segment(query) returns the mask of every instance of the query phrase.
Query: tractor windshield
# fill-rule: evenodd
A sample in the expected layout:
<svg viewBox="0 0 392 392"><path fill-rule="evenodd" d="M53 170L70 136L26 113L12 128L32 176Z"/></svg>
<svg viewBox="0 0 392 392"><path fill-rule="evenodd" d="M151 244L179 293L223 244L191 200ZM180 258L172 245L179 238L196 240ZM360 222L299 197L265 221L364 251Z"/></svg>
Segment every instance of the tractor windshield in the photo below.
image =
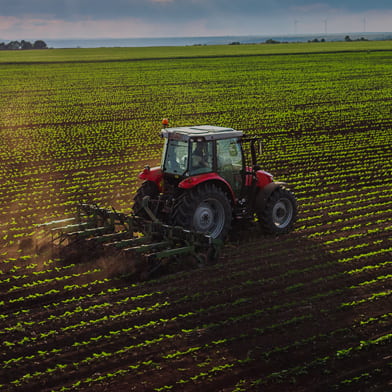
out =
<svg viewBox="0 0 392 392"><path fill-rule="evenodd" d="M163 154L163 162L162 167L165 172L183 175L187 171L188 151L188 142L185 141L171 140L166 139L165 148Z"/></svg>

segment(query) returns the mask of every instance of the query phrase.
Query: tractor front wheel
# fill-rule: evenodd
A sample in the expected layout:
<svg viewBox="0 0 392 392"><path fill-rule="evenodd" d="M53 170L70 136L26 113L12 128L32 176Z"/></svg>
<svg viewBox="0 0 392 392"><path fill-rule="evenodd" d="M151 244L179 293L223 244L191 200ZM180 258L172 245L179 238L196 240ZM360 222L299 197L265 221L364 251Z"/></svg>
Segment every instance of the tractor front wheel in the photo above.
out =
<svg viewBox="0 0 392 392"><path fill-rule="evenodd" d="M213 184L205 183L184 193L179 200L175 208L173 216L174 218L174 224L179 225L187 229L205 233L209 235L213 238L224 239L228 233L231 225L232 211L231 205L224 191Z"/></svg>
<svg viewBox="0 0 392 392"><path fill-rule="evenodd" d="M282 234L290 231L296 219L297 213L297 203L294 194L286 188L278 187L271 194L261 208L257 212L258 219L262 230L263 231L270 234Z"/></svg>

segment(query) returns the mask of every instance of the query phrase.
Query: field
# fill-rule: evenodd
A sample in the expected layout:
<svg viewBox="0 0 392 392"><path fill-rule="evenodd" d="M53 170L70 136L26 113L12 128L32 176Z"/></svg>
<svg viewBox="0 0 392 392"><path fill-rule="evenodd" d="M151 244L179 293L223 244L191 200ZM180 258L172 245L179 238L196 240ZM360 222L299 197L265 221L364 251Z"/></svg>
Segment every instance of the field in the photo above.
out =
<svg viewBox="0 0 392 392"><path fill-rule="evenodd" d="M0 54L0 345L0 391L237 391L385 391L392 388L392 224L392 88L392 42L347 42L332 44L248 45L220 47L83 49ZM256 225L235 225L217 263L196 269L184 264L176 271L145 282L134 281L125 264L92 256L88 263L67 262L36 252L35 243L47 240L38 224L72 216L81 197L129 214L142 167L159 163L162 142L158 136L162 117L169 117L171 126L210 124L232 127L264 138L262 166L279 180L291 183L299 204L299 217L293 232L281 237L261 236Z"/></svg>

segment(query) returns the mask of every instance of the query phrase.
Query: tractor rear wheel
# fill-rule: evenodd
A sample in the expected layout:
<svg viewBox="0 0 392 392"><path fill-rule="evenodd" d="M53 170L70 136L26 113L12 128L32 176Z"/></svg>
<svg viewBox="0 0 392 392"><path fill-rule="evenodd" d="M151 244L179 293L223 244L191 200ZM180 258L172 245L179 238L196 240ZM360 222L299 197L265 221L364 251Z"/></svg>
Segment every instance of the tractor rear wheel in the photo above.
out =
<svg viewBox="0 0 392 392"><path fill-rule="evenodd" d="M278 187L273 191L264 204L257 213L260 226L263 231L270 234L282 234L290 231L296 219L297 213L297 203L294 194L286 188Z"/></svg>
<svg viewBox="0 0 392 392"><path fill-rule="evenodd" d="M134 214L139 216L143 218L149 219L149 217L142 205L143 198L146 196L154 197L158 196L159 192L158 187L156 183L152 181L145 181L137 191L136 196L135 194L134 201L133 210Z"/></svg>
<svg viewBox="0 0 392 392"><path fill-rule="evenodd" d="M232 213L231 205L225 192L214 184L204 183L197 187L183 193L174 209L174 224L179 225L187 229L208 234L213 238L224 239L228 233L231 225Z"/></svg>

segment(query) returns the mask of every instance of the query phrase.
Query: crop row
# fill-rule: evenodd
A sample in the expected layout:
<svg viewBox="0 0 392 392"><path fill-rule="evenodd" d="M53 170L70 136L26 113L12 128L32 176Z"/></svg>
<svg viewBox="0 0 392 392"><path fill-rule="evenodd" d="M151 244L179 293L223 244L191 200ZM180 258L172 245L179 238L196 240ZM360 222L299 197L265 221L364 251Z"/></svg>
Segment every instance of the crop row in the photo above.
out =
<svg viewBox="0 0 392 392"><path fill-rule="evenodd" d="M305 305L306 303L313 302L317 299L318 300L325 299L325 295L316 294L313 298L306 298L299 303L294 302L292 301L277 307L271 308L270 311L293 307L294 306L300 306L301 304ZM110 321L110 317L105 316L101 319L92 320L89 322L81 322L79 325L71 326L72 329L84 328L89 325L94 326L96 325L96 322L106 322ZM340 274L336 274L338 275L325 276L310 283L310 285L318 286L318 282L323 282L332 281L337 284L337 279L339 279ZM246 313L238 318L234 318L232 321L238 320L242 320L247 319L250 315L251 318L260 316L260 312L264 313L268 311L268 307L267 309L261 309L257 311L252 311L247 317ZM246 287L247 288L252 287L254 284L263 286L265 291L267 282L269 282L262 278L259 282L255 281L254 283L248 280L246 284L242 284L242 288ZM284 291L290 292L292 296L296 291L305 289L302 283L300 286L296 285L292 287L287 287ZM223 308L230 308L234 305L248 304L250 299L246 299L235 301L235 303L229 306L228 304L224 305L223 304ZM356 287L362 287L365 285L369 285L375 283L373 282L364 281L359 283L355 286L351 285L350 290ZM141 327L154 327L155 323L148 322L144 326L136 327L134 328L138 330ZM328 296L333 295L335 296L341 292L341 288L330 293L326 293ZM201 311L208 313L214 310L215 311L219 309L219 308L214 307L210 309L201 309ZM367 299L373 301L376 297L382 297L380 292L377 296L372 295ZM174 321L176 319L168 320L163 319L158 323L162 324L166 324L170 321ZM388 264L379 264L379 269L388 268ZM91 342L95 342L103 338L99 336L95 338L91 338ZM22 339L19 344L24 344L29 343L29 339ZM114 315L115 318L127 316L126 312L123 314ZM351 303L350 307L351 306L362 303L360 300L355 303ZM45 334L46 339L51 335L49 330L49 333ZM187 317L191 316L195 316L194 312L191 312ZM277 295L281 293L281 290L279 290L274 293ZM112 337L117 334L113 333L107 336ZM8 360L6 364L10 364L13 360ZM231 286L230 291L232 291L236 288L232 287ZM129 328L124 331L127 333L130 331ZM387 291L384 295L391 295ZM343 307L347 307L347 304L342 304ZM273 283L275 279L271 279L271 283ZM201 329L204 327L201 326L196 329ZM7 345L11 344L10 342L6 341ZM206 293L207 297L211 294ZM358 274L358 271L355 271L355 274ZM64 317L60 316L60 320ZM231 319L227 319L229 323ZM152 307L156 309L155 305ZM139 312L143 310L142 307ZM130 313L133 313L132 309ZM215 325L219 327L219 324ZM37 339L33 339L34 342ZM301 271L298 272L301 274ZM29 359L28 357L25 359ZM79 344L75 345L78 346Z"/></svg>
<svg viewBox="0 0 392 392"><path fill-rule="evenodd" d="M161 344L163 339L178 339L181 335L175 335L165 334L155 339L142 341L141 343L126 346L114 352L103 351L99 353L94 353L80 362L73 362L72 365L66 364L57 366L57 368L49 368L44 372L38 370L32 374L29 373L10 383L17 385L33 381L49 374L51 375L66 368L68 372L71 367L76 369L85 364L91 364L102 359L107 359L114 356L120 356L132 350L143 348L149 345ZM172 353L162 355L162 359L171 360L176 360L193 353L207 349L214 345L231 344L236 341L251 337L246 333L229 338L214 340L201 346L189 348L183 352L178 350ZM274 324L269 327L255 328L249 333L253 335L270 333L276 330L307 321L312 317L308 316L296 317L287 320L283 322ZM320 339L322 335L317 335L310 338L300 340L287 346L276 347L271 351L267 351L263 350L263 358L271 360L271 355L283 352L293 347L300 348L305 345L312 344ZM208 329L225 327L229 324L226 322L200 326L191 329L183 330L183 333L191 334L195 331L200 330L208 331ZM383 323L387 322L390 315L384 315L379 317L358 322L361 326L376 322ZM340 329L327 333L332 337L336 337L343 332L346 336L354 331L348 328L344 329ZM254 359L247 358L237 362L236 365L243 363L248 363L258 358L257 354L259 350L256 346L251 355ZM134 370L144 366L154 364L142 360L129 366L129 370ZM362 342L360 346L365 346L373 344L377 344L391 338L388 334L383 337L367 343ZM339 349L336 355L340 357L347 357L351 351L357 350L357 348ZM50 354L60 354L61 350L55 349L48 351L38 351L38 356L45 357ZM35 354L27 357L6 361L6 365L36 358ZM262 313L273 310L265 309L266 310L253 312L253 316L259 317ZM234 323L249 317L246 315L237 319L232 319L229 323ZM105 338L113 338L116 334L114 332ZM76 342L74 346L84 346L87 342L80 344ZM91 339L91 342L95 343L102 338ZM193 380L195 380L204 378L201 374ZM149 325L145 325L136 328L139 329ZM183 383L184 379L180 379L179 383ZM93 381L90 377L88 383ZM96 381L102 380L99 377ZM314 360L310 364L314 365ZM162 320L163 323L168 321ZM323 340L327 337L324 335Z"/></svg>
<svg viewBox="0 0 392 392"><path fill-rule="evenodd" d="M2 247L0 266L0 321L2 377L1 388L12 391L122 390L132 385L137 390L256 390L270 387L291 390L311 389L315 380L326 389L366 385L386 387L389 370L391 274L391 131L391 52L332 53L320 55L254 56L131 61L1 64L0 71L1 142L0 149L0 243ZM34 245L51 239L36 224L72 216L78 200L88 200L129 213L138 183L137 174L145 164L158 165L162 142L158 135L161 117L169 117L171 125L212 124L228 126L263 137L262 167L293 186L299 202L299 218L292 234L276 238L261 235L256 224L235 224L217 263L189 271L185 260L177 266L182 271L145 282L135 282L125 268L113 277L110 266L92 256L89 264L67 264L38 252ZM257 51L250 46L237 51ZM190 48L191 53L210 48Z"/></svg>

